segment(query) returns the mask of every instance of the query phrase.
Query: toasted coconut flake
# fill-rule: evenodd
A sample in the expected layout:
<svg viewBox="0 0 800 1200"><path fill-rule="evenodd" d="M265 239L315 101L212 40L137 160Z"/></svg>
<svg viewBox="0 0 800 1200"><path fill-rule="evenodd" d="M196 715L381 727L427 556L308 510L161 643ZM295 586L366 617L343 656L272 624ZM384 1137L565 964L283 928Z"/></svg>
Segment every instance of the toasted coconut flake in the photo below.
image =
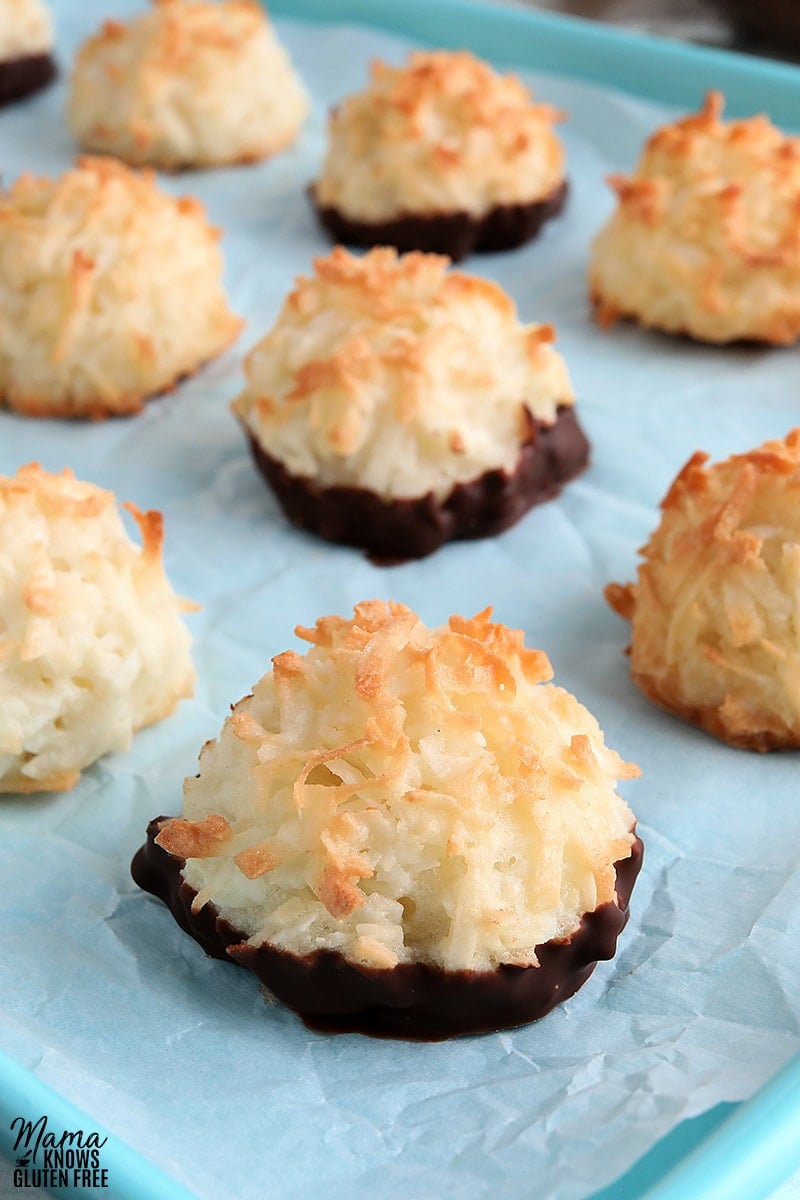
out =
<svg viewBox="0 0 800 1200"><path fill-rule="evenodd" d="M164 825L156 839L157 844L170 853L179 857L209 858L218 856L231 836L230 826L225 819L215 814L211 814L200 821L191 822L178 818L173 818Z"/></svg>

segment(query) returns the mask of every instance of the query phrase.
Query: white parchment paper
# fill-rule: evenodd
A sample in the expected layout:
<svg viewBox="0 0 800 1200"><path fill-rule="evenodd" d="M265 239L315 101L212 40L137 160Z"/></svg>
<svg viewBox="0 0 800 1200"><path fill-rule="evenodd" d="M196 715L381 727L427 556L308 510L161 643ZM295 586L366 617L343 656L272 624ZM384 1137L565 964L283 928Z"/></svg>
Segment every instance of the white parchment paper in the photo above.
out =
<svg viewBox="0 0 800 1200"><path fill-rule="evenodd" d="M638 547L657 521L657 503L680 465L699 446L719 456L785 433L798 419L797 352L705 348L623 327L602 333L589 320L584 280L589 241L612 205L602 176L631 166L641 142L668 110L556 78L531 77L538 94L570 112L564 127L573 189L567 212L537 242L513 254L472 259L467 268L497 279L513 293L524 319L553 321L576 384L580 414L594 446L592 468L562 495L498 539L449 546L429 560L388 570L373 567L354 551L325 545L288 528L252 466L227 404L241 384L241 354L267 330L293 277L326 247L302 194L321 160L325 108L343 93L361 86L370 57L401 58L405 42L365 31L282 23L278 26L314 96L314 115L295 150L264 166L166 178L165 188L199 195L222 228L233 305L249 322L237 349L135 419L97 425L36 422L0 412L0 472L11 473L31 458L76 472L166 516L168 570L177 589L205 606L192 620L199 677L197 696L167 722L139 735L130 754L111 756L92 768L72 794L0 802L0 872L5 912L0 928L0 1046L205 1200L305 1200L370 1195L386 1200L501 1196L577 1200L609 1182L678 1122L723 1100L746 1098L800 1047L800 817L796 754L757 756L733 750L653 709L630 685L623 651L627 628L603 604L603 584L632 577ZM134 888L127 869L151 816L179 810L182 777L193 772L197 751L276 653L294 644L292 628L370 597L397 598L433 624L488 604L552 656L557 678L596 712L611 745L643 767L643 779L625 787L646 845L645 864L616 961L602 966L579 994L540 1023L515 1032L430 1046L312 1035L283 1007L265 1005L253 977L203 956L162 905ZM63 87L0 115L0 164L7 179L26 168L53 174L66 168L74 151L61 119ZM61 63L102 18L134 11L132 0L56 1Z"/></svg>

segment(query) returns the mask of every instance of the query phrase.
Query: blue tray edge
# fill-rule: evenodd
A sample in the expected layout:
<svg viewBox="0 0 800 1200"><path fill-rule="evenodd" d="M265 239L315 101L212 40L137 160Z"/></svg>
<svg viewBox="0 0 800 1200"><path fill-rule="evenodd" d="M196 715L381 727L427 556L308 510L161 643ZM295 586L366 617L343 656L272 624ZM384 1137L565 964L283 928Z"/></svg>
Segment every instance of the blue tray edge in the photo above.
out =
<svg viewBox="0 0 800 1200"><path fill-rule="evenodd" d="M740 1105L725 1122L646 1194L643 1200L686 1200L690 1197L700 1197L704 1200L761 1200L782 1184L800 1165L800 1056L793 1059L749 1101Z"/></svg>
<svg viewBox="0 0 800 1200"><path fill-rule="evenodd" d="M800 1116L800 1055L792 1060L748 1102L721 1106L682 1124L652 1147L616 1182L596 1194L596 1200L764 1200L800 1166ZM0 1152L13 1162L14 1137L10 1125L18 1116L33 1121L44 1114L52 1130L95 1132L107 1140L101 1152L102 1164L109 1172L108 1200L198 1200L195 1195L7 1054L0 1052L0 1077L5 1085L0 1094ZM686 1156L651 1187L654 1171L676 1148L687 1149ZM85 1188L48 1188L55 1197L86 1197Z"/></svg>
<svg viewBox="0 0 800 1200"><path fill-rule="evenodd" d="M94 1132L108 1140L100 1152L101 1167L108 1170L108 1188L99 1193L91 1188L90 1194L101 1194L111 1200L197 1200L196 1196L114 1135L90 1116L4 1052L0 1051L0 1078L4 1086L0 1090L0 1152L14 1162L15 1131L11 1129L12 1122L19 1117L34 1122L42 1115L46 1116L48 1128L59 1136L62 1131L76 1132L79 1128L86 1134ZM87 1188L65 1188L46 1189L54 1196L87 1198ZM15 1189L15 1195L23 1197L28 1189Z"/></svg>

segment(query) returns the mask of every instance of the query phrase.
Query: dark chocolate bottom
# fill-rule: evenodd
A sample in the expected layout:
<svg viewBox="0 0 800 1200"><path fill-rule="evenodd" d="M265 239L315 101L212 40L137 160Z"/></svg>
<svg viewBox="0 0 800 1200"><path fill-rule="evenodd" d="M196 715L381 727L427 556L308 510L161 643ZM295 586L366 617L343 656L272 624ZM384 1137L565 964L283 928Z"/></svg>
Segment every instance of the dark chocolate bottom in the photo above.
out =
<svg viewBox="0 0 800 1200"><path fill-rule="evenodd" d="M53 81L57 72L55 61L49 53L38 53L0 61L0 107L14 102L41 90Z"/></svg>
<svg viewBox="0 0 800 1200"><path fill-rule="evenodd" d="M167 818L161 817L149 823L146 843L135 855L131 869L136 884L165 902L180 926L211 956L246 967L311 1029L333 1033L356 1032L374 1036L436 1041L462 1035L492 1032L538 1020L587 981L598 961L613 958L618 937L627 922L630 895L641 866L643 849L640 838L635 838L630 857L616 863L616 901L583 916L579 927L568 939L554 940L536 948L538 967L501 966L493 971L448 971L421 964L402 964L390 969L371 968L351 963L336 951L318 951L302 957L265 945L255 948L209 904L194 915L190 907L196 892L181 877L185 861L160 848L154 840Z"/></svg>
<svg viewBox="0 0 800 1200"><path fill-rule="evenodd" d="M534 238L546 221L559 214L564 206L568 191L568 184L565 180L546 198L523 204L498 205L479 218L466 212L417 214L401 214L390 220L375 222L352 220L334 207L318 204L313 184L308 190L309 197L321 224L334 241L360 246L390 245L402 252L414 250L447 254L454 263L473 252L497 252L513 249Z"/></svg>
<svg viewBox="0 0 800 1200"><path fill-rule="evenodd" d="M376 564L387 565L427 556L447 541L492 536L512 526L533 506L557 495L563 485L587 467L590 446L572 407L561 406L552 426L529 417L529 436L522 446L515 471L490 470L468 484L457 484L446 498L439 500L431 492L418 498L387 500L367 489L343 486L320 487L310 478L292 475L280 461L270 456L247 430L253 458L292 524L328 540L365 549Z"/></svg>

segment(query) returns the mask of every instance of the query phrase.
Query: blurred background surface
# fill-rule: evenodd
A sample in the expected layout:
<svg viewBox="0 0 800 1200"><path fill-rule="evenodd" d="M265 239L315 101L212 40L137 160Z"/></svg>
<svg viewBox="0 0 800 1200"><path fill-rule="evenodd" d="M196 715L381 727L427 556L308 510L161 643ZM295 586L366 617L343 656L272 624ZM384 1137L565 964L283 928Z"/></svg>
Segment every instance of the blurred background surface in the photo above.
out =
<svg viewBox="0 0 800 1200"><path fill-rule="evenodd" d="M532 7L605 21L661 35L699 42L708 45L800 61L800 0L536 0Z"/></svg>

